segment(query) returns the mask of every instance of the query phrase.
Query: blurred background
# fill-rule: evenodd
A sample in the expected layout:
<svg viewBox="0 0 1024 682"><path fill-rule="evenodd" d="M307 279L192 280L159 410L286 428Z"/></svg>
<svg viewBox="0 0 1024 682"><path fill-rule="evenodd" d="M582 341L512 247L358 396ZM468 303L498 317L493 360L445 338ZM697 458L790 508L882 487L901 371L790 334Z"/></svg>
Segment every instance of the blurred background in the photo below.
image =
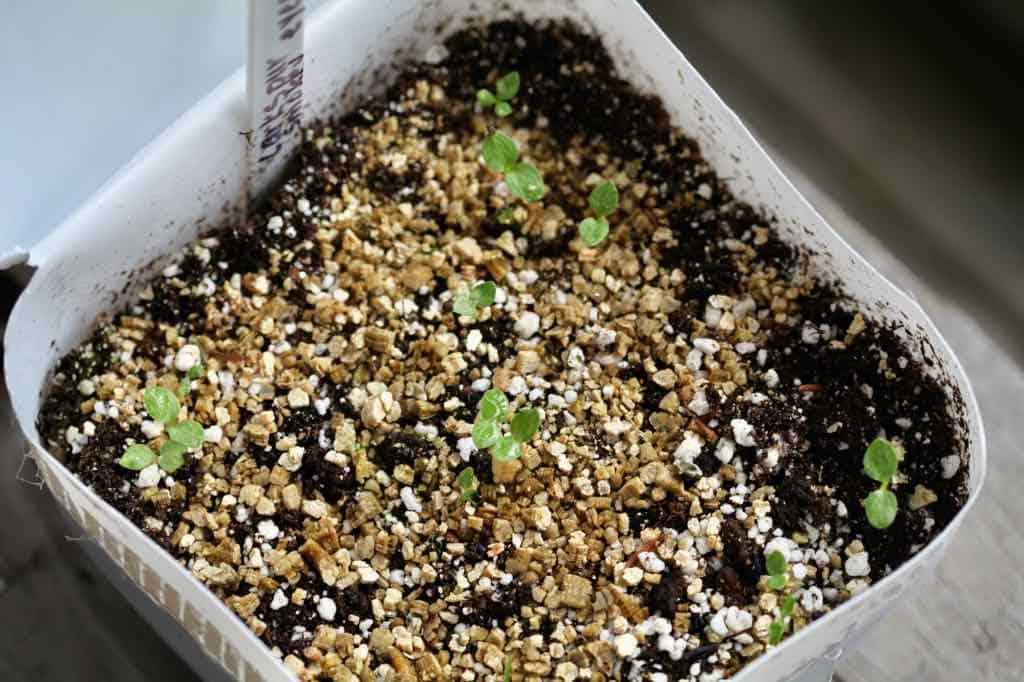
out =
<svg viewBox="0 0 1024 682"><path fill-rule="evenodd" d="M1024 326L1024 137L1020 107L1024 99L1024 2L1000 0L948 3L862 1L854 3L801 0L645 0L643 5L830 219L838 209L913 271L935 306L953 305L970 316L948 335L981 338L976 364L1014 382L987 394L988 384L972 372L981 400L1012 411L986 416L991 436L1024 400L1019 371L1006 357L1024 360L1024 345L1017 339ZM0 29L0 267L23 260L18 251L57 224L174 119L241 65L244 57L244 0L180 0L158 3L106 0L52 6L21 0L7 0ZM130 602L109 579L114 573L87 543L65 541L78 535L45 492L19 481L20 446L6 401L0 405L0 628L0 680L194 680L194 657L182 642L167 643L134 609L154 609L143 601ZM969 631L964 647L999 653L1001 640L1024 640L1024 621L1010 610L1012 632ZM22 266L0 271L0 324L30 273ZM1019 464L1008 484L1021 481Z"/></svg>

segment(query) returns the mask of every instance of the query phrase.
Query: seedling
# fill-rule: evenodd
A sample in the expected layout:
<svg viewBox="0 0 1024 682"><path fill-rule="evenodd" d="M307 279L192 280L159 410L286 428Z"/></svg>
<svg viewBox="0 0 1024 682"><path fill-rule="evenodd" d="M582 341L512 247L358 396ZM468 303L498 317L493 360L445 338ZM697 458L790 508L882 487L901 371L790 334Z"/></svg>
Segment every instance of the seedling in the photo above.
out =
<svg viewBox="0 0 1024 682"><path fill-rule="evenodd" d="M786 558L781 552L776 550L770 553L767 558L768 586L774 590L780 590L784 589L788 581L788 564Z"/></svg>
<svg viewBox="0 0 1024 682"><path fill-rule="evenodd" d="M518 93L521 80L518 71L512 71L498 80L496 84L495 93L486 88L480 89L477 93L477 101L485 107L494 107L495 114L500 117L506 117L512 113L512 108L510 102Z"/></svg>
<svg viewBox="0 0 1024 682"><path fill-rule="evenodd" d="M453 298L453 311L458 315L462 316L475 317L478 309L492 305L495 301L497 288L493 281L487 281L474 285L467 294L457 295Z"/></svg>
<svg viewBox="0 0 1024 682"><path fill-rule="evenodd" d="M460 472L456 478L456 482L459 487L461 492L460 497L460 502L466 502L472 498L476 493L478 488L478 482L476 478L474 470L470 467L466 467Z"/></svg>
<svg viewBox="0 0 1024 682"><path fill-rule="evenodd" d="M609 233L610 227L607 217L619 207L619 194L615 184L610 181L605 181L598 185L590 194L588 198L588 204L596 216L585 218L579 225L579 233L582 240L589 246L595 246L605 239Z"/></svg>
<svg viewBox="0 0 1024 682"><path fill-rule="evenodd" d="M514 140L498 131L486 136L483 142L482 152L485 163L489 169L502 174L510 192L527 203L540 201L544 196L546 189L539 172L532 164L518 160L519 156L518 148Z"/></svg>
<svg viewBox="0 0 1024 682"><path fill-rule="evenodd" d="M522 445L530 441L537 432L540 422L540 414L536 409L528 408L518 411L511 419L509 434L503 434L503 426L508 421L509 411L509 401L503 392L497 389L487 390L478 405L478 416L472 431L473 444L481 450L489 449L494 459L498 461L509 461L519 458L522 454Z"/></svg>
<svg viewBox="0 0 1024 682"><path fill-rule="evenodd" d="M889 486L897 471L899 458L896 450L890 442L882 438L876 438L868 447L864 454L863 463L865 473L880 484L878 489L870 493L864 501L864 505L868 521L875 529L886 529L894 522L898 509L898 502L895 494L889 490Z"/></svg>
<svg viewBox="0 0 1024 682"><path fill-rule="evenodd" d="M162 446L158 454L146 445L138 444L129 446L118 461L119 465L127 469L138 471L150 466L155 462L164 470L170 473L175 471L184 464L184 456L187 450L199 448L203 442L204 432L203 428L198 422L187 420L179 423L177 419L180 411L180 403L174 393L162 386L154 386L146 389L143 396L143 403L147 413L155 420L165 425L169 439Z"/></svg>
<svg viewBox="0 0 1024 682"><path fill-rule="evenodd" d="M782 552L776 550L770 553L767 558L766 567L769 575L767 582L769 588L776 591L785 589L788 583L788 575L789 567L786 559ZM780 618L772 622L769 626L769 640L772 645L778 644L781 640L796 603L796 598L791 595L784 598L780 607Z"/></svg>
<svg viewBox="0 0 1024 682"><path fill-rule="evenodd" d="M545 187L539 171L530 163L519 161L518 148L512 139L500 132L493 132L484 139L481 152L488 168L503 175L506 184L513 195L529 203L539 201L545 195ZM497 81L495 93L485 88L478 91L477 99L483 106L493 106L496 114L502 118L512 113L510 101L518 93L520 85L520 74L514 70Z"/></svg>
<svg viewBox="0 0 1024 682"><path fill-rule="evenodd" d="M769 643L776 646L781 640L791 620L796 603L796 599L792 594L784 598L780 606L780 617L769 624Z"/></svg>
<svg viewBox="0 0 1024 682"><path fill-rule="evenodd" d="M179 383L177 394L180 399L184 399L191 391L193 381L199 379L203 374L204 370L201 363L198 363L191 367L183 378Z"/></svg>
<svg viewBox="0 0 1024 682"><path fill-rule="evenodd" d="M510 225L515 222L514 209L510 207L504 209L497 214L497 222L502 225Z"/></svg>
<svg viewBox="0 0 1024 682"><path fill-rule="evenodd" d="M503 682L511 682L511 659L506 658L504 662L503 671Z"/></svg>

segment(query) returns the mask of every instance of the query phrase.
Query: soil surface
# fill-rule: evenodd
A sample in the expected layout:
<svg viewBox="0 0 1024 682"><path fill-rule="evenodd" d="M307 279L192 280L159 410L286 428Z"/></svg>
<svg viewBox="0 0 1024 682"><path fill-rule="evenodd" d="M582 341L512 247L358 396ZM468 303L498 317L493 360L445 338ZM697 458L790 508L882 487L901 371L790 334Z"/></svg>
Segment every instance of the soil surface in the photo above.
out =
<svg viewBox="0 0 1024 682"><path fill-rule="evenodd" d="M673 127L659 99L620 79L600 40L567 23L534 26L512 20L460 31L445 41L442 58L411 65L387 94L344 117L310 125L292 175L251 221L208 234L150 282L133 306L100 322L92 337L60 362L37 426L72 471L180 560L227 603L303 680L350 680L373 671L382 679L497 679L508 667L512 679L712 680L728 677L772 646L771 623L782 620L787 636L891 572L945 527L966 500L964 452L948 391L894 329L864 317L826 273L809 273L799 252L779 239L768 220L733 197L684 132ZM204 371L182 401L181 415L205 426L204 441L174 473L125 470L117 461L130 442L159 447L168 437L141 404L146 386L178 387L190 349L198 349ZM504 390L515 409L540 408L542 426L518 460L497 463L468 437L484 390ZM542 201L523 204L480 159L480 141L495 128L510 136L545 179ZM861 501L878 486L862 471L864 449L878 436L891 441L903 457L892 488L900 504L894 524L881 531L868 524ZM608 240L590 249L576 237L590 190L606 179L622 194ZM500 119L476 103L476 92L512 70L522 75L511 117ZM452 314L452 297L484 279L498 283L497 301L468 318ZM788 559L785 587L768 586L766 557L777 550ZM468 465L476 477L475 495L465 503L454 477ZM788 620L779 611L787 595L796 601Z"/></svg>

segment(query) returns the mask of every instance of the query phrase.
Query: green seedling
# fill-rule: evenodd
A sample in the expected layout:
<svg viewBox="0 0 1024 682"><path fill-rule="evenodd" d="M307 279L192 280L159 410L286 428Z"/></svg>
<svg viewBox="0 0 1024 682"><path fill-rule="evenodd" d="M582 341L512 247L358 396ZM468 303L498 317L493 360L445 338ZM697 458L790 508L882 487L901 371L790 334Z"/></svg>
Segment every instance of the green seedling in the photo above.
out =
<svg viewBox="0 0 1024 682"><path fill-rule="evenodd" d="M150 466L155 462L166 472L174 472L184 464L185 453L190 449L196 449L202 445L204 433L203 427L199 423L192 420L177 422L181 404L173 392L161 386L154 386L146 389L143 395L143 403L146 411L151 418L165 425L169 439L162 446L158 454L146 445L136 444L129 446L118 461L119 465L127 469L138 471Z"/></svg>
<svg viewBox="0 0 1024 682"><path fill-rule="evenodd" d="M766 565L768 576L767 584L770 589L778 591L785 589L788 583L789 566L785 556L779 551L773 551L768 555ZM784 598L780 607L780 617L769 625L769 642L774 645L781 641L796 604L796 599L791 595Z"/></svg>
<svg viewBox="0 0 1024 682"><path fill-rule="evenodd" d="M504 662L503 671L503 682L511 682L511 659L506 658Z"/></svg>
<svg viewBox="0 0 1024 682"><path fill-rule="evenodd" d="M539 429L540 414L536 409L528 408L519 411L512 417L508 435L504 433L504 428L509 416L509 401L503 392L497 389L487 390L478 405L478 415L472 431L472 437L474 444L478 449L490 451L493 459L500 461L509 461L519 458L522 454L522 445L530 441Z"/></svg>
<svg viewBox="0 0 1024 682"><path fill-rule="evenodd" d="M515 221L514 209L510 207L502 210L496 215L497 222L502 225L512 225Z"/></svg>
<svg viewBox="0 0 1024 682"><path fill-rule="evenodd" d="M499 132L493 132L483 140L482 153L485 163L490 170L502 174L510 192L527 203L541 201L546 191L540 172L531 164L519 160L518 148L514 140Z"/></svg>
<svg viewBox="0 0 1024 682"><path fill-rule="evenodd" d="M781 641L792 618L796 603L796 598L791 595L784 598L780 606L780 617L769 624L769 643L776 646Z"/></svg>
<svg viewBox="0 0 1024 682"><path fill-rule="evenodd" d="M768 586L774 590L780 590L784 589L788 581L788 564L784 555L779 551L773 551L768 555L766 565L768 573Z"/></svg>
<svg viewBox="0 0 1024 682"><path fill-rule="evenodd" d="M471 467L466 467L456 476L456 482L460 489L460 502L466 502L472 498L477 492L479 486L474 471Z"/></svg>
<svg viewBox="0 0 1024 682"><path fill-rule="evenodd" d="M868 447L864 454L863 463L865 474L880 484L879 488L869 494L863 503L868 521L875 529L887 529L893 522L898 511L898 502L896 496L889 488L893 478L897 472L899 457L895 447L888 441L882 438L876 438Z"/></svg>
<svg viewBox="0 0 1024 682"><path fill-rule="evenodd" d="M490 306L495 302L497 287L493 281L486 281L475 285L467 294L453 296L453 311L460 316L475 317L478 309Z"/></svg>
<svg viewBox="0 0 1024 682"><path fill-rule="evenodd" d="M518 93L521 80L518 71L512 71L498 80L494 92L486 88L480 89L477 93L477 101L485 107L493 107L496 115L503 118L511 114L512 110L510 102Z"/></svg>
<svg viewBox="0 0 1024 682"><path fill-rule="evenodd" d="M190 368L186 374L179 383L177 394L180 399L184 399L190 392L192 388L192 382L198 379L203 375L204 371L202 363L198 363Z"/></svg>
<svg viewBox="0 0 1024 682"><path fill-rule="evenodd" d="M595 216L586 218L579 223L579 236L589 246L595 246L604 240L609 233L610 227L607 217L619 207L619 194L615 185L610 181L605 181L598 185L590 194L588 198L588 203Z"/></svg>

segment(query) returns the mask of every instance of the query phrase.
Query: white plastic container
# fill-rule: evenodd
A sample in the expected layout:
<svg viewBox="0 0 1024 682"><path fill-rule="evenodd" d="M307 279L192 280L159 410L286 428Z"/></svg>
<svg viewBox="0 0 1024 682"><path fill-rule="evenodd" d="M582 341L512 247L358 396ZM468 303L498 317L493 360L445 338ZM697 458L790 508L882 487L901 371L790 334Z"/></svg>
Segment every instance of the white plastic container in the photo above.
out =
<svg viewBox="0 0 1024 682"><path fill-rule="evenodd" d="M291 679L281 664L227 607L146 536L82 484L44 449L34 426L48 375L58 359L86 336L98 314L124 303L138 277L196 236L236 214L245 190L246 146L240 131L246 128L245 75L240 71L197 105L143 151L50 237L31 251L30 264L39 268L10 317L6 338L6 375L17 418L31 445L45 479L59 502L151 598L158 602L232 674L244 681ZM634 0L515 0L501 4L529 17L570 17L603 36L622 73L640 87L661 96L674 122L698 140L706 157L738 196L774 217L784 238L818 253L811 264L821 272L836 274L869 315L898 321L928 357L954 397L957 421L969 447L970 497L965 508L931 544L878 585L846 603L756 661L734 679L743 682L774 680L827 680L838 658L911 587L933 572L966 512L976 502L985 471L985 441L978 409L967 378L944 340L918 305L882 277L831 230L788 181L738 120ZM304 95L307 119L346 110L381 84L383 72L396 56L419 57L440 40L433 28L455 29L462 18L479 13L481 4L460 0L339 0L322 7L307 24ZM489 17L499 12L482 4Z"/></svg>

